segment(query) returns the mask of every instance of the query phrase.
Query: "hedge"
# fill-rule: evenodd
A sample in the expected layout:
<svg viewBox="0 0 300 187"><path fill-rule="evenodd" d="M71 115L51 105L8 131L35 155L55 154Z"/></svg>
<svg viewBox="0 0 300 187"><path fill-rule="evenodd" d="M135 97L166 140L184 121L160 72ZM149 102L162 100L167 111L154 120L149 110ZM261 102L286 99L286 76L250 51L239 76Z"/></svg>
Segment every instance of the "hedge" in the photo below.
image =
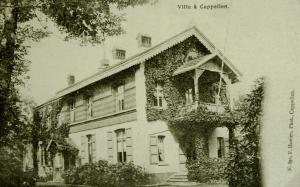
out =
<svg viewBox="0 0 300 187"><path fill-rule="evenodd" d="M149 180L149 175L145 172L143 168L139 166L136 166L132 163L120 163L112 164L105 161L101 160L96 163L92 163L83 165L79 167L74 168L65 172L63 176L66 184L79 185L101 186L110 187L124 187L133 186L131 187L147 184Z"/></svg>

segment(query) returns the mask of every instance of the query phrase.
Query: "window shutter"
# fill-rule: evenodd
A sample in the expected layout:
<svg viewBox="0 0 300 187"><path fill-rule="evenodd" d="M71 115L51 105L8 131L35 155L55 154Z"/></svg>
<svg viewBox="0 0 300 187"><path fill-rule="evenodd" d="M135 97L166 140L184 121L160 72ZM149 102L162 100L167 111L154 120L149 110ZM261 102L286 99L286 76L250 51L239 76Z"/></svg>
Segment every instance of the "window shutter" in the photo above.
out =
<svg viewBox="0 0 300 187"><path fill-rule="evenodd" d="M155 136L150 136L150 164L158 164L158 150L157 141L157 137Z"/></svg>
<svg viewBox="0 0 300 187"><path fill-rule="evenodd" d="M108 131L107 134L107 141L108 157L108 161L113 162L113 135L112 131Z"/></svg>
<svg viewBox="0 0 300 187"><path fill-rule="evenodd" d="M229 138L224 138L225 150L225 156L228 157L229 155Z"/></svg>
<svg viewBox="0 0 300 187"><path fill-rule="evenodd" d="M132 130L131 128L127 128L125 132L126 136L126 158L127 162L133 161L133 152L132 137Z"/></svg>
<svg viewBox="0 0 300 187"><path fill-rule="evenodd" d="M92 144L92 161L95 162L96 162L96 137L94 133L91 138Z"/></svg>
<svg viewBox="0 0 300 187"><path fill-rule="evenodd" d="M81 152L80 156L81 158L81 162L82 164L86 163L86 157L87 159L86 152L86 136L81 136Z"/></svg>

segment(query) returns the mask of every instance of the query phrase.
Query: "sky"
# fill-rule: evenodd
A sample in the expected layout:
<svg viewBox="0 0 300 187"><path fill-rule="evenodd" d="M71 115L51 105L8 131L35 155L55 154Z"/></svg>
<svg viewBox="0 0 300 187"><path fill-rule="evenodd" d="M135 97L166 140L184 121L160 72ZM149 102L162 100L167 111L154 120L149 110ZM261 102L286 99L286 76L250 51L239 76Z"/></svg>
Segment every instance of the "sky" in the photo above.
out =
<svg viewBox="0 0 300 187"><path fill-rule="evenodd" d="M257 43L256 39L257 33L252 28L256 23L255 19L248 16L252 10L242 9L239 1L233 1L221 0L222 3L228 4L230 9L208 10L180 10L177 5L180 4L199 5L199 1L171 0L165 0L153 5L146 5L141 7L129 8L121 12L126 14L127 21L122 24L126 33L120 36L109 38L105 41L106 56L110 58L112 47L118 47L126 49L126 56L128 57L142 51L137 46L136 37L139 32L151 36L153 45L157 44L193 26L198 27L215 45L220 50L227 56L230 60L243 74L243 83L251 84L255 78L261 75L262 64L258 63L254 63L252 59L257 56L259 52L255 46ZM98 71L99 63L103 53L101 45L95 46L80 46L78 41L73 41L65 42L62 35L50 21L40 18L40 22L34 24L47 25L53 34L32 46L29 57L32 62L29 74L31 78L28 82L24 93L31 96L39 105L54 96L57 91L67 86L67 75L71 74L75 75L75 80L78 81ZM247 2L242 7L252 4ZM111 60L110 64L117 63ZM211 0L209 2L220 2ZM249 40L249 38L254 38L253 40Z"/></svg>
<svg viewBox="0 0 300 187"><path fill-rule="evenodd" d="M266 76L266 91L264 105L264 123L262 132L263 146L264 177L266 186L286 187L288 179L295 178L300 178L300 168L295 168L292 174L286 172L287 154L287 146L289 138L289 121L290 93L292 89L296 90L295 135L295 151L294 149L295 166L300 164L300 116L298 104L300 99L299 87L300 79L300 0L288 0L284 1L270 0L176 0L162 0L154 5L148 5L141 7L129 8L121 12L126 14L127 21L123 24L126 34L117 37L109 38L106 42L106 53L109 57L112 47L121 47L126 49L128 57L138 52L136 39L137 33L143 33L152 36L153 46L175 35L192 26L196 26L233 63L243 74L242 81L235 87L237 95L249 91L255 79L262 75ZM33 44L28 57L32 62L29 73L30 79L27 83L23 93L30 96L39 104L51 98L58 91L67 86L67 74L74 74L76 82L98 71L99 62L102 57L102 46L81 46L75 41L64 42L63 37L50 22L42 21L42 24L48 24L53 34L37 43ZM228 4L229 9L205 10L179 10L177 4L197 5L204 4L219 4Z"/></svg>

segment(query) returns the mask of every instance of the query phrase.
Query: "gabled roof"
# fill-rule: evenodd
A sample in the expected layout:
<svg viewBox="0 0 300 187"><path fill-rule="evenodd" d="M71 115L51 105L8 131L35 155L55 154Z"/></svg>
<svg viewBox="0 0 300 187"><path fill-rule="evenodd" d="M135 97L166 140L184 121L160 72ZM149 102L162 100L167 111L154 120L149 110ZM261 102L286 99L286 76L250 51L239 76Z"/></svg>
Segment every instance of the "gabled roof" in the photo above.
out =
<svg viewBox="0 0 300 187"><path fill-rule="evenodd" d="M220 65L220 70L217 70L207 69L207 67L205 67L206 64L212 60L217 58L220 59L218 55L216 54L208 54L192 60L190 60L185 63L177 69L175 71L173 74L173 76L175 76L189 71L197 69L197 68L212 71L216 71L220 73L228 74L230 76L233 83L239 81L239 75L236 74L230 67L227 61L224 62L224 66L223 71L221 70L222 62L219 60L213 62L215 63L219 63Z"/></svg>
<svg viewBox="0 0 300 187"><path fill-rule="evenodd" d="M204 56L203 56L199 58L194 59L187 62L178 68L173 74L173 75L177 75L183 73L197 68L207 62L218 55L214 54L209 54Z"/></svg>
<svg viewBox="0 0 300 187"><path fill-rule="evenodd" d="M63 96L78 90L86 86L103 79L134 66L139 64L151 58L169 48L179 43L192 36L194 36L209 50L211 54L215 54L228 65L228 66L238 77L242 75L229 61L220 51L216 49L214 45L208 40L204 34L199 31L196 27L192 27L188 29L155 46L136 55L130 57L126 59L115 65L111 66L105 70L97 73L70 86L57 92L55 97L52 99L57 99Z"/></svg>

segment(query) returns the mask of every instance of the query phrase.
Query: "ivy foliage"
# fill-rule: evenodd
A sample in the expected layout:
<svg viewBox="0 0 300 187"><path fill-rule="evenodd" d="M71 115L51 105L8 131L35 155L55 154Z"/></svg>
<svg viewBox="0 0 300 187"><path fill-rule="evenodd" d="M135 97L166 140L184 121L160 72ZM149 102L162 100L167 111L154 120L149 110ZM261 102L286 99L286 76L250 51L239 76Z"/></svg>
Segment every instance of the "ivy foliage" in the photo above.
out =
<svg viewBox="0 0 300 187"><path fill-rule="evenodd" d="M230 155L230 159L227 168L227 173L229 180L229 186L232 187L251 187L253 186L258 187L262 186L261 181L260 154L259 147L261 122L262 112L262 107L264 96L264 82L263 78L259 78L256 82L254 88L242 101L237 109L240 113L239 123L240 135L234 142L232 151Z"/></svg>
<svg viewBox="0 0 300 187"><path fill-rule="evenodd" d="M190 161L187 166L188 172L189 170L188 176L189 180L194 181L196 181L200 183L224 183L226 178L226 167L228 163L228 159L210 158L202 158L204 159L193 160L195 161Z"/></svg>
<svg viewBox="0 0 300 187"><path fill-rule="evenodd" d="M48 152L50 153L50 158L53 159L56 153L60 152L64 154L75 156L78 152L77 148L73 147L67 140L69 133L69 126L66 122L58 126L58 116L62 108L62 102L59 100L53 102L47 107L45 107L45 110L35 110L33 117L33 124L32 126L30 140L33 146L33 157L34 167L36 172L38 171L37 156L37 151L39 148L39 143L42 142L44 146L50 145Z"/></svg>
<svg viewBox="0 0 300 187"><path fill-rule="evenodd" d="M170 48L150 59L145 63L146 93L147 103L146 108L148 121L152 121L160 119L163 120L168 121L177 115L178 109L182 107L185 102L184 95L184 91L187 85L181 83L190 81L188 76L178 76L174 77L173 74L176 69L185 63L185 58L188 52L192 49L197 49L199 53L205 55L210 52L198 41L196 37L192 36L191 37L180 43ZM167 104L166 109L156 108L154 104L156 84L160 84L163 85L164 98Z"/></svg>

